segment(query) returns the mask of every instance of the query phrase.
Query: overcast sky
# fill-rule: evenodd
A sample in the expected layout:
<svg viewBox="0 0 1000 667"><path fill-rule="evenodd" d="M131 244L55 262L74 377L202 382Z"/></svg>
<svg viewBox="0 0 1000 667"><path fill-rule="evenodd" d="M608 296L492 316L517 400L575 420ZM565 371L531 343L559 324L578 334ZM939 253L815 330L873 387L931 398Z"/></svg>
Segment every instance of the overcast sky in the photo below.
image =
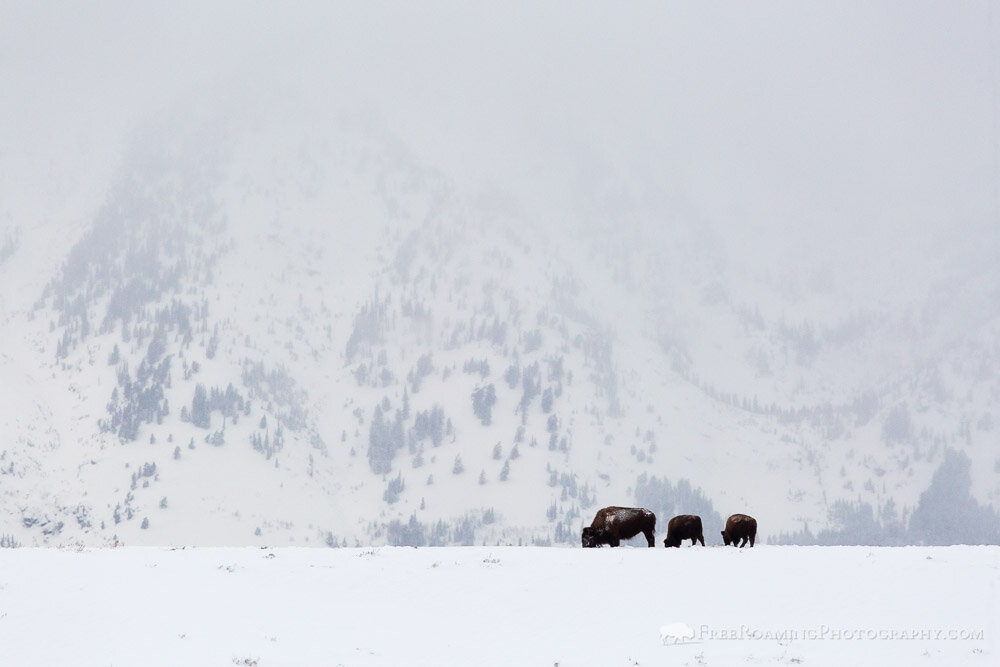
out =
<svg viewBox="0 0 1000 667"><path fill-rule="evenodd" d="M165 110L182 116L187 99L219 97L235 81L252 81L260 103L294 89L325 104L371 114L401 138L424 162L439 167L462 187L508 192L537 215L573 217L584 207L687 210L732 236L819 247L848 237L882 245L913 236L933 245L943 235L983 236L995 244L1000 196L1000 11L990 2L788 3L433 2L297 3L232 2L148 3L108 2L82 6L7 2L0 9L0 144L0 192L27 191L53 179L69 190L113 165L135 129Z"/></svg>

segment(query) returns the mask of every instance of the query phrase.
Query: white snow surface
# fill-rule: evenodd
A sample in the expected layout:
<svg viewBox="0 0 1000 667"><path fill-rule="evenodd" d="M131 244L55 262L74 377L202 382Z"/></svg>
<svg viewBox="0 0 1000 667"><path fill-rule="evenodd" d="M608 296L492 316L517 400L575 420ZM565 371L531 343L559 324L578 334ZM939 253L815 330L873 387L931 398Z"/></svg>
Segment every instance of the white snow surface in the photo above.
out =
<svg viewBox="0 0 1000 667"><path fill-rule="evenodd" d="M21 548L0 550L0 640L4 665L31 665L659 665L801 664L806 665L996 665L1000 628L1000 546L874 548L759 546L749 549L687 547L682 549L495 547L325 549L317 548L172 548L130 547L89 550ZM676 644L661 641L662 627L693 628L695 639Z"/></svg>

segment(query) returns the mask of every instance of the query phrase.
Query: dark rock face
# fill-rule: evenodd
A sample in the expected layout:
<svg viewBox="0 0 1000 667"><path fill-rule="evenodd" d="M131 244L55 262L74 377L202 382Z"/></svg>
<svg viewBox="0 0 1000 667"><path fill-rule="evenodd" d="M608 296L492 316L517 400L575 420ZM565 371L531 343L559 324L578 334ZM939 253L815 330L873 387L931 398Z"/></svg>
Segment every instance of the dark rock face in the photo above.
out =
<svg viewBox="0 0 1000 667"><path fill-rule="evenodd" d="M688 539L692 539L692 546L699 542L705 547L701 518L696 515L679 515L672 518L668 523L668 529L667 536L664 541L664 547L679 547L684 540Z"/></svg>
<svg viewBox="0 0 1000 667"><path fill-rule="evenodd" d="M721 533L726 546L730 545L737 546L741 548L749 541L750 547L754 546L757 529L757 523L756 519L748 515L742 514L733 514L727 520L725 529ZM741 539L741 543L737 544Z"/></svg>
<svg viewBox="0 0 1000 667"><path fill-rule="evenodd" d="M613 547L619 547L621 539L629 539L641 533L646 537L649 547L655 546L655 530L656 518L654 514L648 510L641 508L627 508L611 506L598 511L591 525L583 529L581 539L583 548L597 547L605 543Z"/></svg>

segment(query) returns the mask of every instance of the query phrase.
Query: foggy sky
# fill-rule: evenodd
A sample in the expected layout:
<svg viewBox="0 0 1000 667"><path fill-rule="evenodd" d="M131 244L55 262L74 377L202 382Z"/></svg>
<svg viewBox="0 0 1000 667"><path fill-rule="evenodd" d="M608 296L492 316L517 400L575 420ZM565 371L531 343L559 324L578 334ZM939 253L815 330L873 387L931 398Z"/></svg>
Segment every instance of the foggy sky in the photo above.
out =
<svg viewBox="0 0 1000 667"><path fill-rule="evenodd" d="M295 91L317 104L357 111L379 119L420 157L465 189L505 193L538 218L571 224L602 211L610 218L658 219L680 209L712 226L737 246L757 247L762 262L826 254L832 248L868 247L872 255L912 246L918 259L954 237L996 248L1000 174L1000 19L992 3L752 3L558 3L374 2L317 7L312 3L106 3L95 7L7 3L0 10L0 190L13 203L28 192L59 198L114 167L135 130L163 113L183 115L191 99L210 104L236 82L253 81L257 105Z"/></svg>

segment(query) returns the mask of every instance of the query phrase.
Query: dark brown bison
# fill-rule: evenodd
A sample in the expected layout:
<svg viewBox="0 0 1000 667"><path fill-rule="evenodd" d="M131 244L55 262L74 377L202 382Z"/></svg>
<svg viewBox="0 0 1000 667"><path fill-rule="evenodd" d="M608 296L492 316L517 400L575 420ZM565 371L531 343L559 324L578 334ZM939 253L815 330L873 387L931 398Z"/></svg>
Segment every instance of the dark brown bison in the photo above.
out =
<svg viewBox="0 0 1000 667"><path fill-rule="evenodd" d="M655 530L656 518L654 514L648 510L641 508L627 508L611 506L598 511L590 526L582 529L582 546L586 548L597 547L604 543L614 547L619 547L621 539L629 539L641 533L646 537L649 547L655 547Z"/></svg>
<svg viewBox="0 0 1000 667"><path fill-rule="evenodd" d="M753 517L743 514L733 514L727 520L725 528L721 533L726 546L730 545L737 546L741 548L749 541L750 547L754 546L757 529L757 522ZM742 539L742 543L737 544Z"/></svg>
<svg viewBox="0 0 1000 667"><path fill-rule="evenodd" d="M701 545L705 547L701 517L694 515L678 515L669 520L667 530L667 536L664 541L664 547L680 547L683 540L691 539L693 547L699 540Z"/></svg>

